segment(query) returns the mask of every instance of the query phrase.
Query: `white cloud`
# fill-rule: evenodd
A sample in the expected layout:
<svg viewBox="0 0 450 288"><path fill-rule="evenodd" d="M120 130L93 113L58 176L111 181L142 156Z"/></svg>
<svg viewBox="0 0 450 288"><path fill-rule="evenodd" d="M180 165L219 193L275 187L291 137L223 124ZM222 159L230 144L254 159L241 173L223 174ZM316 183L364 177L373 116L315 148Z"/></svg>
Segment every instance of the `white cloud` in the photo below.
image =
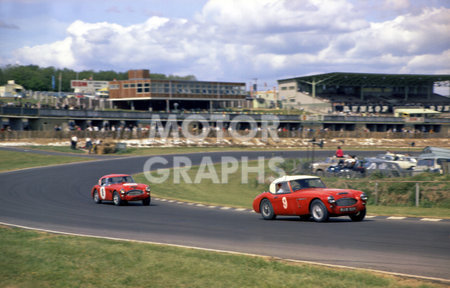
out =
<svg viewBox="0 0 450 288"><path fill-rule="evenodd" d="M24 64L32 63L42 66L51 66L79 69L113 69L117 71L125 71L129 69L148 68L154 72L183 75L192 74L203 80L248 81L253 78L277 80L281 78L309 74L313 72L336 72L435 73L450 70L449 50L450 8L427 8L418 13L405 13L386 21L370 22L365 18L371 11L358 11L350 2L342 0L330 1L319 0L287 1L265 0L237 1L210 0L192 20L176 18L152 17L144 22L126 26L108 22L90 23L79 20L72 23L67 30L67 38L57 42L18 49L15 53L16 60ZM398 9L407 9L411 4L407 1L393 2Z"/></svg>
<svg viewBox="0 0 450 288"><path fill-rule="evenodd" d="M23 47L14 52L17 60L13 63L20 64L35 64L44 67L50 66L61 67L73 67L76 63L71 50L72 39L68 37L61 41L57 41L49 45L39 45L31 47Z"/></svg>

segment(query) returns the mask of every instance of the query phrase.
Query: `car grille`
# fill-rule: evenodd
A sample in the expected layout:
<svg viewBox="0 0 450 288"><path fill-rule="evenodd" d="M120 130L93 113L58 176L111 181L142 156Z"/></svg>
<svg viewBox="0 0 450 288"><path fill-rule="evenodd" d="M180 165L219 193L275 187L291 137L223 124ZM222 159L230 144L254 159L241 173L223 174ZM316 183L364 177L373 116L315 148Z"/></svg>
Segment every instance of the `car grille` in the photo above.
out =
<svg viewBox="0 0 450 288"><path fill-rule="evenodd" d="M129 196L135 196L143 194L143 191L139 190L131 190L126 194Z"/></svg>
<svg viewBox="0 0 450 288"><path fill-rule="evenodd" d="M343 198L336 200L336 205L339 206L351 206L357 203L357 200L353 198Z"/></svg>

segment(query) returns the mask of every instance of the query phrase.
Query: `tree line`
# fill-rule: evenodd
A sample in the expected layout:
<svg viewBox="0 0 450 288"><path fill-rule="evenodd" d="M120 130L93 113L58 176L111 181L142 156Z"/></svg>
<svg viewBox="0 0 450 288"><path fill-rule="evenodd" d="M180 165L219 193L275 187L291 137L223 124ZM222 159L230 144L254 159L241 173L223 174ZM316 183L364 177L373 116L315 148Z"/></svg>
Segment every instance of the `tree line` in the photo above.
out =
<svg viewBox="0 0 450 288"><path fill-rule="evenodd" d="M14 80L16 84L23 86L25 90L40 91L59 91L59 77L61 77L61 91L66 92L71 92L70 83L71 80L84 80L113 81L114 79L119 80L124 80L128 79L128 72L116 72L111 70L105 71L84 70L79 72L66 68L61 69L53 67L45 67L43 68L36 65L8 65L4 67L0 67L0 87L6 84L8 80ZM196 77L192 75L183 76L169 75L158 73L149 74L151 79L160 80L188 80L195 81Z"/></svg>

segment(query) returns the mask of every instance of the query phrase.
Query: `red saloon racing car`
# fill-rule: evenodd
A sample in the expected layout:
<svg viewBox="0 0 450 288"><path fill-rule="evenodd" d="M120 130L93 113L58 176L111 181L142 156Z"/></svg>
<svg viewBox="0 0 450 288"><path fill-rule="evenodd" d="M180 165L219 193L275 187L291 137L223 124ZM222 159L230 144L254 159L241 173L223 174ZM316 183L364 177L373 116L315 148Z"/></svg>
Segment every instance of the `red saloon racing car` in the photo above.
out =
<svg viewBox="0 0 450 288"><path fill-rule="evenodd" d="M100 178L97 184L92 188L91 195L95 203L99 204L103 201L113 201L114 204L118 206L125 204L129 201L138 201L142 200L143 205L147 206L150 205L151 199L150 186L136 183L130 175L124 174L109 174L111 175L106 175Z"/></svg>
<svg viewBox="0 0 450 288"><path fill-rule="evenodd" d="M273 219L278 215L298 215L302 219L308 219L312 216L315 222L322 222L327 221L329 217L343 216L347 215L354 221L362 221L366 214L366 206L367 196L361 191L349 189L334 189L326 188L324 184L319 177L315 176L296 175L294 176L284 176L273 181L269 187L269 192L264 192L256 197L253 202L253 208L257 213L261 213L262 217L267 220Z"/></svg>

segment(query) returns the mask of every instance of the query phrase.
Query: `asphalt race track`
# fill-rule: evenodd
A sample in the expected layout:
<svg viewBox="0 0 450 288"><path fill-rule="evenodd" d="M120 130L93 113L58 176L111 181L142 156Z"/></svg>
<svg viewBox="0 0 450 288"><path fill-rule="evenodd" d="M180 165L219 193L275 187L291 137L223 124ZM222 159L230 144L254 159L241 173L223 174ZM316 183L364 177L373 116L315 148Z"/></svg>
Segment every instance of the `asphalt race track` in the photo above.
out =
<svg viewBox="0 0 450 288"><path fill-rule="evenodd" d="M260 215L246 211L196 206L157 200L152 200L152 205L147 207L137 203L119 207L109 204L96 205L91 199L90 190L100 176L111 173L127 173L132 174L142 172L144 164L149 157L108 158L104 160L0 173L0 222L36 228L66 232L182 245L271 256L287 259L300 260L371 269L450 280L450 221L431 222L415 220L393 220L369 218L362 222L352 222L347 218L336 218L327 223L301 221L296 217L287 217L265 222ZM192 160L194 165L200 163L202 156L211 156L214 162L220 161L220 156L232 156L239 159L244 156L254 159L258 156L306 157L306 152L243 152L206 153L184 154ZM174 155L164 157L170 162L166 165L155 165L151 168L171 167ZM315 151L316 157L326 157L331 151ZM363 156L377 154L373 152L356 152Z"/></svg>

